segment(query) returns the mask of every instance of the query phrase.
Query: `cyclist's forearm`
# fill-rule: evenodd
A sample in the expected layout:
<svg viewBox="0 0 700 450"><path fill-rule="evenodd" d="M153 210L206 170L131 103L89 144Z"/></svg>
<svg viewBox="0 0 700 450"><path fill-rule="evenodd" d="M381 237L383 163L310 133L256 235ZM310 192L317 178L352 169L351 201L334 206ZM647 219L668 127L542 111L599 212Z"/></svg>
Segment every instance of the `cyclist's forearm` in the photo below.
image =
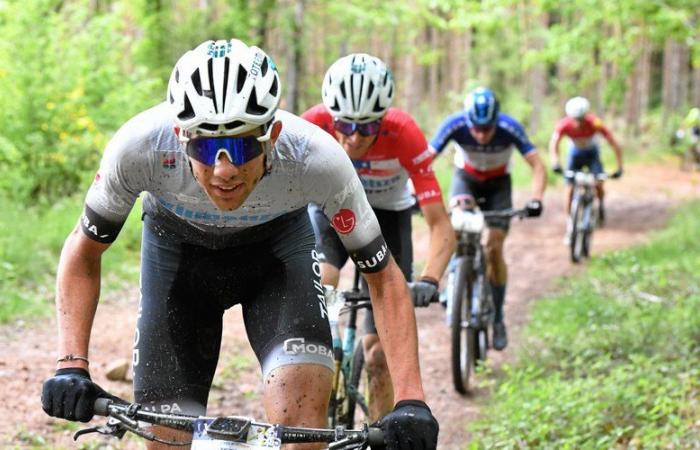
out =
<svg viewBox="0 0 700 450"><path fill-rule="evenodd" d="M534 199L542 200L546 186L547 178L547 172L543 163L537 152L532 152L525 157L533 172L532 189L533 193L532 194Z"/></svg>
<svg viewBox="0 0 700 450"><path fill-rule="evenodd" d="M424 400L418 357L417 332L413 305L403 275L396 264L392 259L387 267L379 272L371 274L365 274L369 288L377 330L386 358L394 388L395 402L405 399L413 399Z"/></svg>
<svg viewBox="0 0 700 450"><path fill-rule="evenodd" d="M70 354L84 357L88 357L89 339L100 290L100 256L82 250L81 240L86 238L81 236L82 232L77 228L67 239L62 252L57 273L56 300L57 319L59 336L58 343L58 356L62 357ZM87 368L87 362L80 360L60 362L58 367L82 367Z"/></svg>
<svg viewBox="0 0 700 450"><path fill-rule="evenodd" d="M429 277L438 281L440 280L448 264L455 247L455 240L454 231L446 215L446 220L442 220L430 226L430 240L427 260L424 268L421 274L422 277Z"/></svg>
<svg viewBox="0 0 700 450"><path fill-rule="evenodd" d="M558 163L559 157L559 152L560 136L554 135L550 140L549 145L549 149L550 163L553 164Z"/></svg>

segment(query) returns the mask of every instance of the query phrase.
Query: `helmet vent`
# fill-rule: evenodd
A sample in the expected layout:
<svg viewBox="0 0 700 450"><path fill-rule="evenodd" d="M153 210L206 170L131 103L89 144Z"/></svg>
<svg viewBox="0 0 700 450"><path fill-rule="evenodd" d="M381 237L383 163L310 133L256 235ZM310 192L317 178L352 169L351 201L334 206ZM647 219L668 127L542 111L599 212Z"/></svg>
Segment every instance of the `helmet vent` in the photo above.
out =
<svg viewBox="0 0 700 450"><path fill-rule="evenodd" d="M179 69L176 68L175 73L175 81L179 83Z"/></svg>
<svg viewBox="0 0 700 450"><path fill-rule="evenodd" d="M393 94L393 90L394 86L393 83L390 87L390 88L387 95L388 98L391 98Z"/></svg>
<svg viewBox="0 0 700 450"><path fill-rule="evenodd" d="M208 61L208 69L209 85L212 90L204 91L204 95L212 99L213 104L215 112L218 113L219 111L216 99L213 88L214 88L215 84L213 73L213 59L210 58Z"/></svg>
<svg viewBox="0 0 700 450"><path fill-rule="evenodd" d="M184 121L189 120L195 117L195 113L187 95L185 95L184 100L184 110L179 113L177 117L182 120Z"/></svg>
<svg viewBox="0 0 700 450"><path fill-rule="evenodd" d="M339 103L338 102L337 98L334 98L334 103L332 107L330 109L333 111L340 111Z"/></svg>
<svg viewBox="0 0 700 450"><path fill-rule="evenodd" d="M378 96L377 98L374 105L373 112L380 112L384 111L384 107L383 109L380 103L380 99Z"/></svg>
<svg viewBox="0 0 700 450"><path fill-rule="evenodd" d="M273 78L273 80L272 84L270 88L270 95L275 96L277 96L278 90L278 83L277 78Z"/></svg>
<svg viewBox="0 0 700 450"><path fill-rule="evenodd" d="M267 58L265 58L262 63L261 66L261 76L265 76L269 67Z"/></svg>
<svg viewBox="0 0 700 450"><path fill-rule="evenodd" d="M245 125L245 123L241 121L237 120L224 124L224 127L229 130L233 129L240 126Z"/></svg>
<svg viewBox="0 0 700 450"><path fill-rule="evenodd" d="M258 103L257 97L255 89L253 89L246 107L246 113L254 115L262 115L267 112L267 108L260 106Z"/></svg>
<svg viewBox="0 0 700 450"><path fill-rule="evenodd" d="M169 91L168 93L169 97L169 102L172 104L174 104L175 101L173 95L172 96L172 92Z"/></svg>
<svg viewBox="0 0 700 450"><path fill-rule="evenodd" d="M198 128L199 128L211 131L218 131L219 127L218 125L209 123L203 123L198 126Z"/></svg>
<svg viewBox="0 0 700 450"><path fill-rule="evenodd" d="M371 98L372 95L374 90L374 83L370 81L368 84L368 88L367 97L370 98Z"/></svg>
<svg viewBox="0 0 700 450"><path fill-rule="evenodd" d="M346 90L345 87L345 83L341 83L340 86L340 91L343 98L347 98Z"/></svg>
<svg viewBox="0 0 700 450"><path fill-rule="evenodd" d="M191 78L193 86L198 94L198 95L202 96L202 87L200 75L200 71L196 70L193 74Z"/></svg>
<svg viewBox="0 0 700 450"><path fill-rule="evenodd" d="M240 93L242 90L247 76L247 72L240 64L238 68L237 81L237 93Z"/></svg>
<svg viewBox="0 0 700 450"><path fill-rule="evenodd" d="M229 79L229 73L230 59L227 57L225 57L225 61L224 76L222 96L223 97L222 104L222 108L225 112L226 106L227 90Z"/></svg>

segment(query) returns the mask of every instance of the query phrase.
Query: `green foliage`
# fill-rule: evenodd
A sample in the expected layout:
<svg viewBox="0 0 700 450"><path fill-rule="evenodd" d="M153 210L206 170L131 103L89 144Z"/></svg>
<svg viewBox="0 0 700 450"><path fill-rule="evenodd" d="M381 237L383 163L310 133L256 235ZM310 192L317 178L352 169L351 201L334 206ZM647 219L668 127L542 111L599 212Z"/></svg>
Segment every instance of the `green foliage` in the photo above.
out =
<svg viewBox="0 0 700 450"><path fill-rule="evenodd" d="M52 203L31 206L18 204L0 197L0 209L4 212L0 217L0 228L3 232L0 236L0 323L6 323L21 317L53 314L54 282L59 255L65 238L76 224L82 208L82 198L72 197ZM107 287L114 285L121 287L125 281L133 282L138 278L134 268L138 266L138 251L140 239L140 207L135 207L117 241L105 254L103 268Z"/></svg>
<svg viewBox="0 0 700 450"><path fill-rule="evenodd" d="M476 438L471 448L690 448L700 437L696 424L700 417L697 394L700 390L700 317L697 313L700 303L700 286L696 273L700 263L700 245L697 241L697 230L700 225L700 204L693 204L678 215L667 230L658 234L652 243L632 250L613 253L593 260L588 275L565 281L560 295L537 303L527 334L526 353L514 366L505 368L503 376L482 420L473 426Z"/></svg>
<svg viewBox="0 0 700 450"><path fill-rule="evenodd" d="M16 200L36 199L43 196L54 199L73 192L89 177L88 173L95 170L108 135L124 120L153 101L153 89L156 85L139 67L130 67L124 57L130 42L122 33L121 24L114 15L89 15L88 0L67 2L44 0L28 0L24 2L6 2L0 11L0 77L0 120L6 125L0 136L0 170L4 175L0 181L0 192Z"/></svg>

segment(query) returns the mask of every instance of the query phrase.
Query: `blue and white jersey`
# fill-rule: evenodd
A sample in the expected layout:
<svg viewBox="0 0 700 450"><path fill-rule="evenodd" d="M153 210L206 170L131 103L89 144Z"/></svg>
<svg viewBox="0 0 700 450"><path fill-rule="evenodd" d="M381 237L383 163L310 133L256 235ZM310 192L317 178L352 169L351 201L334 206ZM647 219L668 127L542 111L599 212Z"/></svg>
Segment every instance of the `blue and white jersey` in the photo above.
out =
<svg viewBox="0 0 700 450"><path fill-rule="evenodd" d="M479 179L484 180L510 173L510 160L514 146L524 156L536 151L535 147L528 138L521 124L511 117L502 113L498 114L495 133L488 144L479 144L471 134L469 130L472 125L464 111L460 111L449 116L440 126L430 142L431 148L437 153L442 152L450 141L454 142L457 149L455 156L455 165Z"/></svg>

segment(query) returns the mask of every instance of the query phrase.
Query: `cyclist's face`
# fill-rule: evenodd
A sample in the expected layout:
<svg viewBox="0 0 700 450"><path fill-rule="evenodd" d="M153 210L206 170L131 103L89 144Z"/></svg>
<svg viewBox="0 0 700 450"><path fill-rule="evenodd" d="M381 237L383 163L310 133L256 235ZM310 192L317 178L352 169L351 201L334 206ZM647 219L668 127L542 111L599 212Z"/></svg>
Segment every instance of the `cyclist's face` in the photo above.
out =
<svg viewBox="0 0 700 450"><path fill-rule="evenodd" d="M265 167L265 153L261 154L254 158L238 166L233 164L223 151L214 165L210 166L204 164L191 157L189 158L191 163L192 171L197 181L218 209L229 211L237 209L244 203L264 174ZM263 143L268 148L273 145L281 129L281 123L274 123L270 141ZM236 137L259 135L259 132L249 132Z"/></svg>
<svg viewBox="0 0 700 450"><path fill-rule="evenodd" d="M470 133L477 142L482 145L489 143L495 134L496 128L493 126L484 127L480 126L474 126L469 129Z"/></svg>
<svg viewBox="0 0 700 450"><path fill-rule="evenodd" d="M358 159L362 157L367 153L374 143L377 137L376 135L367 136L363 136L356 130L352 135L348 136L338 131L335 132L338 141L351 159Z"/></svg>

